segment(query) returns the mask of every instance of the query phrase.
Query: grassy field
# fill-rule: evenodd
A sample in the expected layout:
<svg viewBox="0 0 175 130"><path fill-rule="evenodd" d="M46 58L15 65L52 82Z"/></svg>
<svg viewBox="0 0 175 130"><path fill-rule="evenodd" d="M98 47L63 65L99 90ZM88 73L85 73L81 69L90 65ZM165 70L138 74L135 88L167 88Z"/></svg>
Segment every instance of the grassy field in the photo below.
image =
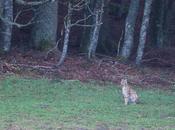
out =
<svg viewBox="0 0 175 130"><path fill-rule="evenodd" d="M168 91L164 92L160 90L145 90L137 88L142 104L125 106L122 99L121 90L116 86L111 84L104 86L100 86L94 83L82 83L78 81L62 81L42 79L37 79L37 80L13 77L8 77L0 81L0 130L12 129L17 128L21 130L52 130L74 128L83 128L94 129L98 125L103 124L107 124L111 129L118 128L123 128L129 130L135 130L143 128L152 129L160 128L170 130L175 130L175 92Z"/></svg>

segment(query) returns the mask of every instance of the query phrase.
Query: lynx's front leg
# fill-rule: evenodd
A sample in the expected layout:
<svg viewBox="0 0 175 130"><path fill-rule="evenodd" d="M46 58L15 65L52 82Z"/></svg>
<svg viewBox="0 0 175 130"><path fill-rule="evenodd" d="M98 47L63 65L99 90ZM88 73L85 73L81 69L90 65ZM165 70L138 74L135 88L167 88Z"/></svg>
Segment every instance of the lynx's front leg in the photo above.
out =
<svg viewBox="0 0 175 130"><path fill-rule="evenodd" d="M129 101L128 97L124 97L125 106L126 104L127 106Z"/></svg>

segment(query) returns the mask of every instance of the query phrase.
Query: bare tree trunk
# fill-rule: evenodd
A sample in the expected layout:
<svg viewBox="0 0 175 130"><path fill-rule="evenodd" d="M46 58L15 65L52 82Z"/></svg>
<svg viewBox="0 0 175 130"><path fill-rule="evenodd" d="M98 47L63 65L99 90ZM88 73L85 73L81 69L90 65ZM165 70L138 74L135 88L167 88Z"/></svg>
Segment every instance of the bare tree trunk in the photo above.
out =
<svg viewBox="0 0 175 130"><path fill-rule="evenodd" d="M2 16L4 20L2 22L1 29L2 27L1 34L1 42L0 40L1 44L0 42L2 49L2 51L7 52L10 50L11 45L12 29L12 25L7 21L12 21L13 19L13 0L4 0L2 3L3 6L0 7L4 9L1 9L2 13Z"/></svg>
<svg viewBox="0 0 175 130"><path fill-rule="evenodd" d="M124 40L124 44L121 52L121 56L127 59L127 57L128 59L131 53L134 42L134 32L136 21L137 16L139 7L139 4L140 0L131 0L129 11L128 15L126 19L125 30Z"/></svg>
<svg viewBox="0 0 175 130"><path fill-rule="evenodd" d="M95 6L96 6L95 9L94 13L95 13L93 20L94 20L94 26L91 33L90 41L90 45L88 51L88 56L89 60L90 58L95 56L95 54L98 42L99 35L102 22L103 12L104 4L104 0L100 0L102 1L98 1Z"/></svg>
<svg viewBox="0 0 175 130"><path fill-rule="evenodd" d="M0 16L2 16L3 10L3 0L0 0Z"/></svg>
<svg viewBox="0 0 175 130"><path fill-rule="evenodd" d="M146 41L147 31L149 24L151 9L151 7L153 0L145 0L145 4L143 18L141 27L140 34L139 43L137 51L136 64L139 65L141 64L141 62L143 55L145 45Z"/></svg>
<svg viewBox="0 0 175 130"><path fill-rule="evenodd" d="M62 64L64 61L66 57L68 49L69 37L70 37L71 23L72 9L70 1L68 7L68 12L66 18L66 20L64 24L66 24L64 26L65 30L64 35L64 42L62 54L60 59L58 63L58 66Z"/></svg>
<svg viewBox="0 0 175 130"><path fill-rule="evenodd" d="M160 5L159 10L160 12L158 16L159 16L158 20L157 23L158 21L157 28L158 28L157 33L157 37L156 42L157 40L157 46L161 48L163 47L165 41L164 40L164 23L165 9L165 3L166 5L165 0L160 0Z"/></svg>
<svg viewBox="0 0 175 130"><path fill-rule="evenodd" d="M46 50L51 47L55 45L56 43L57 26L58 22L57 15L58 17L58 1L54 1L56 2L50 2L40 5L39 6L36 11L36 16L37 16L35 20L37 22L33 25L32 32L32 42L35 48L38 49L42 50Z"/></svg>
<svg viewBox="0 0 175 130"><path fill-rule="evenodd" d="M90 39L91 35L90 35L92 28L90 27L83 27L83 30L81 39L80 48L80 52L84 53L88 53L89 45L90 43ZM96 2L96 0L90 0L88 4L83 11L84 15L84 19L85 18L89 16L93 14L92 13L94 10L94 6ZM86 21L85 19L83 24L86 25L92 25L93 23L93 17L88 18Z"/></svg>
<svg viewBox="0 0 175 130"><path fill-rule="evenodd" d="M175 14L174 16L175 12L175 7L174 9L175 5L175 1L173 0L166 0L165 3L166 3L165 12L165 17L164 30L165 34L164 32L164 40L166 44L166 47L169 47L174 44L175 38L174 39L175 29L175 21L174 23L175 19Z"/></svg>

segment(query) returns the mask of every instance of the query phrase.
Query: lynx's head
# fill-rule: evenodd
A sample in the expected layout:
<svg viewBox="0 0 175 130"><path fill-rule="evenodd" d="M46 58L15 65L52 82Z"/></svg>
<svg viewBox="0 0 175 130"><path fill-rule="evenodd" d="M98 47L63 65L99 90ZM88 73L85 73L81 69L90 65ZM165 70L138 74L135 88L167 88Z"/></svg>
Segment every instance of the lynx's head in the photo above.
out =
<svg viewBox="0 0 175 130"><path fill-rule="evenodd" d="M121 81L121 85L122 87L127 86L127 79L122 79Z"/></svg>

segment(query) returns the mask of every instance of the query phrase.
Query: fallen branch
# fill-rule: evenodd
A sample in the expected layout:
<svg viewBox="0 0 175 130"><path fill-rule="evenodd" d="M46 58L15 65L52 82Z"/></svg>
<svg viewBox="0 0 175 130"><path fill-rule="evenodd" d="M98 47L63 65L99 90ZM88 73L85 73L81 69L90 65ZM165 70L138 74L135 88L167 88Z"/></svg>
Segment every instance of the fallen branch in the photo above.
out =
<svg viewBox="0 0 175 130"><path fill-rule="evenodd" d="M57 70L54 66L55 65L50 66L36 65L20 64L9 64L10 66L17 67L28 68L38 70L44 70L54 72Z"/></svg>

